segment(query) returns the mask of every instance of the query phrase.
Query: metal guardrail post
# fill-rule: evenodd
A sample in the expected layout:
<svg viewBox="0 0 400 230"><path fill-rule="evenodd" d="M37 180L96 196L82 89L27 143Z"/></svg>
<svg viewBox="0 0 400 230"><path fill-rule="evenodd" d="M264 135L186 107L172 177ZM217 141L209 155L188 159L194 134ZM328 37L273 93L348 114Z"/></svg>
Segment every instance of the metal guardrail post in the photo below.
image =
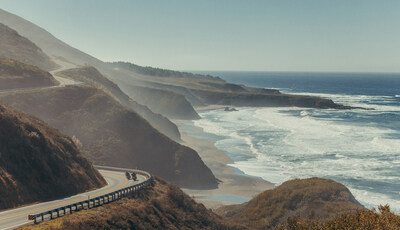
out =
<svg viewBox="0 0 400 230"><path fill-rule="evenodd" d="M100 169L102 168L108 170L121 171L135 171L135 173L147 177L147 178L144 182L114 191L107 194L83 201L78 202L37 214L32 214L28 216L28 220L33 220L34 224L39 223L37 218L41 217L41 222L43 222L46 215L50 215L50 219L53 219L53 213L56 212L56 218L60 217L60 211L63 210L63 216L67 214L67 209L69 209L69 214L72 214L74 211L77 212L84 208L84 204L87 203L87 209L93 208L109 203L119 200L123 197L127 197L129 194L134 193L140 190L145 187L152 182L153 178L150 174L144 171L138 170L125 169L112 167L102 166L94 166ZM90 205L92 201L93 203L92 208ZM107 203L106 203L105 199L107 196ZM79 210L79 204L82 207Z"/></svg>

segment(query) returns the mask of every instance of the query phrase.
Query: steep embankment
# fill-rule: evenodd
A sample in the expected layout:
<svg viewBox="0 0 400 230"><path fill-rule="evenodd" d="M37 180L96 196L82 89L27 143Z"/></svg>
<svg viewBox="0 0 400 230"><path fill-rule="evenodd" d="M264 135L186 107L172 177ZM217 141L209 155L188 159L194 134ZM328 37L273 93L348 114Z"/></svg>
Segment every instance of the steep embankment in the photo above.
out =
<svg viewBox="0 0 400 230"><path fill-rule="evenodd" d="M215 177L194 150L176 143L152 127L149 123L136 113L126 108L101 90L90 87L73 86L61 88L27 92L12 93L5 95L0 95L0 100L10 104L24 111L34 114L65 133L77 137L82 144L82 148L90 159L97 164L102 164L127 168L140 168L160 176L183 187L196 188L213 188L217 186Z"/></svg>
<svg viewBox="0 0 400 230"><path fill-rule="evenodd" d="M363 208L355 199L349 190L343 185L328 179L314 178L300 180L299 179L288 181L274 189L265 191L257 196L247 203L238 205L227 206L217 209L217 213L237 223L243 223L253 228L260 229L270 228L286 222L289 217L299 217L303 218L311 215L314 218L319 218L324 220L331 219L342 213L363 209Z"/></svg>
<svg viewBox="0 0 400 230"><path fill-rule="evenodd" d="M78 81L83 82L96 88L101 89L117 100L123 105L135 111L149 122L152 126L156 128L164 134L176 141L180 141L180 134L177 126L166 118L159 114L154 113L149 109L147 107L137 103L130 98L124 93L121 90L115 83L111 81L99 72L96 68L88 66L83 67L71 69L59 73L59 75L64 77L71 78Z"/></svg>
<svg viewBox="0 0 400 230"><path fill-rule="evenodd" d="M5 209L15 207L19 205L40 201L59 198L71 195L100 187L105 185L105 181L96 169L82 156L72 139L60 133L35 117L18 111L10 107L0 104L0 199L0 209Z"/></svg>
<svg viewBox="0 0 400 230"><path fill-rule="evenodd" d="M57 68L57 65L53 62L50 59L42 50L29 40L21 36L14 30L5 25L0 23L0 57L13 59L24 63L33 65L46 70L51 70Z"/></svg>
<svg viewBox="0 0 400 230"><path fill-rule="evenodd" d="M184 95L176 93L170 90L147 87L131 85L125 85L124 88L128 95L132 98L139 103L143 104L148 105L151 110L157 113L163 114L169 118L174 119L190 120L199 119L200 117L189 102L187 100Z"/></svg>
<svg viewBox="0 0 400 230"><path fill-rule="evenodd" d="M246 229L245 227L235 224L229 223L206 208L201 204L197 203L177 187L167 183L161 179L155 178L154 186L138 194L135 199L129 198L125 198L121 200L96 209L86 210L51 221L45 222L35 226L30 226L23 229L144 229L227 229Z"/></svg>
<svg viewBox="0 0 400 230"><path fill-rule="evenodd" d="M59 83L54 79L52 75L34 66L29 65L13 60L8 59L0 58L0 90L8 89L25 88L34 87L49 86L53 86Z"/></svg>
<svg viewBox="0 0 400 230"><path fill-rule="evenodd" d="M101 61L70 46L58 39L48 32L42 28L18 16L8 12L0 9L0 22L6 25L16 31L21 35L25 37L34 43L39 47L48 55L55 57L62 57L66 59L71 62L78 64L91 63L89 64L98 63L102 63Z"/></svg>

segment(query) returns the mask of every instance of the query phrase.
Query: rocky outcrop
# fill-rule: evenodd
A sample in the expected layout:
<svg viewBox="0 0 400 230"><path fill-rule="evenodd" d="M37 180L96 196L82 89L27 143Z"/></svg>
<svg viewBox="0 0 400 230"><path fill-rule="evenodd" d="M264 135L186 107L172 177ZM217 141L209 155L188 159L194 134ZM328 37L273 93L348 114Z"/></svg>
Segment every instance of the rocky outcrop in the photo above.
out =
<svg viewBox="0 0 400 230"><path fill-rule="evenodd" d="M21 205L41 201L56 199L101 187L106 184L105 180L86 158L80 152L71 138L62 134L55 129L50 127L42 121L30 115L18 111L10 107L0 104L0 199L0 209L12 208Z"/></svg>

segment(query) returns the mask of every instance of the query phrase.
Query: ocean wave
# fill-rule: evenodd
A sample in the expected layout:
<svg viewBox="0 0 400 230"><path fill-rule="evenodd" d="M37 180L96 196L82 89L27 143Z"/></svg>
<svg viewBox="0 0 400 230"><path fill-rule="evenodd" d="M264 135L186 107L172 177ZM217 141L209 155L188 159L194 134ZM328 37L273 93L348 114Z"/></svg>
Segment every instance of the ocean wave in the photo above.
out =
<svg viewBox="0 0 400 230"><path fill-rule="evenodd" d="M279 184L290 179L311 177L316 176L330 178L334 178L339 181L349 181L349 176L358 179L347 185L353 188L357 188L357 183L372 180L381 181L394 186L382 188L376 187L373 191L379 191L382 197L386 197L385 193L391 192L400 186L400 164L395 162L400 158L400 140L388 137L399 132L381 125L379 121L381 112L375 111L344 111L292 108L243 108L237 113L228 113L218 110L201 112L202 119L193 123L197 126L203 128L205 132L220 136L216 144L217 148L227 151L233 158L234 162L230 165L237 168L246 174L261 177L274 183ZM377 124L366 123L365 114L377 118ZM356 198L364 202L368 200L362 196L362 192L355 191ZM400 210L400 204L395 200L390 205ZM377 200L370 205L380 205L384 200ZM361 121L359 123L347 122L350 118ZM340 120L337 116L345 117Z"/></svg>

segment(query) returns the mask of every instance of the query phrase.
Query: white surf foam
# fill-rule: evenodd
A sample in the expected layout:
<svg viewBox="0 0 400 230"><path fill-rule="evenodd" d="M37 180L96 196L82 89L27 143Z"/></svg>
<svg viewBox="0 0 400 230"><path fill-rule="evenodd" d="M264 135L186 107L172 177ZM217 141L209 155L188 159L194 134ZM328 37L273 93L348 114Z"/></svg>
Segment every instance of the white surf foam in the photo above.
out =
<svg viewBox="0 0 400 230"><path fill-rule="evenodd" d="M377 193L376 198L371 200L366 196L373 194L367 189L360 189L358 183L365 181L392 183L398 183L400 164L398 160L400 156L400 140L387 137L393 134L397 134L393 130L386 128L369 125L367 126L345 122L339 119L313 117L313 114L330 112L309 109L291 108L242 108L238 112L228 113L221 110L207 111L200 114L204 118L193 123L197 126L203 128L205 132L211 133L222 137L216 142L217 147L230 153L236 161L230 165L249 175L258 176L274 183L279 184L289 179L310 177L317 176L335 179L354 189L356 198L361 202L371 207L381 204L390 203L394 210L400 210L400 200L392 199L382 193ZM347 182L355 178L356 182ZM376 113L376 111L365 111L371 113Z"/></svg>

